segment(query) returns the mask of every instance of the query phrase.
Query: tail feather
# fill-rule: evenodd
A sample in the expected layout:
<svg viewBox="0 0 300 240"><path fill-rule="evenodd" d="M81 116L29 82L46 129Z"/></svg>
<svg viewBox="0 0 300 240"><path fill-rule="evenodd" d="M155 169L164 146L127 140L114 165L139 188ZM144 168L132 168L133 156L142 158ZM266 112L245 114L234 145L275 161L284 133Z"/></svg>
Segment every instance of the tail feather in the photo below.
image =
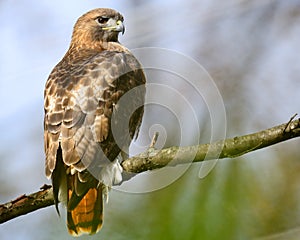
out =
<svg viewBox="0 0 300 240"><path fill-rule="evenodd" d="M94 234L100 230L102 226L103 218L103 201L102 186L98 186L100 187L91 188L86 192L74 208L74 204L72 207L68 206L67 218L68 232L74 236L78 236L85 233L88 234ZM68 200L72 197L73 192L70 188L68 191Z"/></svg>

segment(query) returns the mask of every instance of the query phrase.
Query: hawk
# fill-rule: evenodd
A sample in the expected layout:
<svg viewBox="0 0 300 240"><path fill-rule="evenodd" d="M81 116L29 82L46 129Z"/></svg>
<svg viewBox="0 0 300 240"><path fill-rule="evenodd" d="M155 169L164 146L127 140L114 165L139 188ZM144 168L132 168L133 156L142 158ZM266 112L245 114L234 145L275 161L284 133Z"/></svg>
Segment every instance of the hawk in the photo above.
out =
<svg viewBox="0 0 300 240"><path fill-rule="evenodd" d="M65 203L67 210L67 225L69 233L75 236L85 233L93 234L100 230L103 220L103 202L110 187L121 182L121 174L122 170L119 160L126 155L130 142L137 137L142 120L145 91L145 76L140 64L130 51L118 42L118 33L124 33L123 16L114 9L100 8L89 11L78 19L74 27L70 46L63 58L52 71L46 83L44 94L44 145L46 157L45 164L46 176L52 180L53 190L56 208L59 214L58 202ZM127 93L129 95L121 105L121 100Z"/></svg>

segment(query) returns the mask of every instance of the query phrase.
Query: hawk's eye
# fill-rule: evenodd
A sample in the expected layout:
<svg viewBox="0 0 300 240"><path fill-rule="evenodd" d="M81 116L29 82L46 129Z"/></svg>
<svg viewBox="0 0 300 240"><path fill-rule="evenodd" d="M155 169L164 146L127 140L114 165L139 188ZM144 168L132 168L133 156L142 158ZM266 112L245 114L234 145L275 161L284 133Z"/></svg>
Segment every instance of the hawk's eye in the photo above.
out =
<svg viewBox="0 0 300 240"><path fill-rule="evenodd" d="M98 23L103 24L107 23L109 19L108 17L98 17L96 20Z"/></svg>

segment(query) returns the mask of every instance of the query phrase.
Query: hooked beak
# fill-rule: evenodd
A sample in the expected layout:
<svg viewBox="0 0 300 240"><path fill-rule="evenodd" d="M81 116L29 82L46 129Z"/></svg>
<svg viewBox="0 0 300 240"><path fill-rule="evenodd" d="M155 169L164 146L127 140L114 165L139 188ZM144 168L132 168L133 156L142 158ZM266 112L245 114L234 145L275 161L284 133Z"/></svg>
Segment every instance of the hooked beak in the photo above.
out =
<svg viewBox="0 0 300 240"><path fill-rule="evenodd" d="M118 32L122 32L123 35L125 31L125 27L122 21L120 20L119 20L115 22L114 20L112 24L111 25L113 26L103 27L102 30L109 30Z"/></svg>
<svg viewBox="0 0 300 240"><path fill-rule="evenodd" d="M122 32L122 36L123 35L125 31L125 27L122 21L120 20L118 20L117 23L116 29L115 30L119 32Z"/></svg>

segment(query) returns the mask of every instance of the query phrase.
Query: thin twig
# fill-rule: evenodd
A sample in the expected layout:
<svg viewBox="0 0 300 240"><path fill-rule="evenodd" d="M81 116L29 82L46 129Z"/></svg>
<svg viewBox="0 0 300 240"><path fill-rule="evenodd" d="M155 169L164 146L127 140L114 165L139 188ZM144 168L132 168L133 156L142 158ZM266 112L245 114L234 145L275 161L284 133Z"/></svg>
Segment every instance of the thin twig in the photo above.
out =
<svg viewBox="0 0 300 240"><path fill-rule="evenodd" d="M291 124L290 126L291 123L298 114L296 112L290 119L286 125L286 126L284 130L284 132L286 132L290 131L290 128Z"/></svg>
<svg viewBox="0 0 300 240"><path fill-rule="evenodd" d="M155 132L154 134L151 142L149 148L154 148L155 145L157 141L159 134L159 132Z"/></svg>

